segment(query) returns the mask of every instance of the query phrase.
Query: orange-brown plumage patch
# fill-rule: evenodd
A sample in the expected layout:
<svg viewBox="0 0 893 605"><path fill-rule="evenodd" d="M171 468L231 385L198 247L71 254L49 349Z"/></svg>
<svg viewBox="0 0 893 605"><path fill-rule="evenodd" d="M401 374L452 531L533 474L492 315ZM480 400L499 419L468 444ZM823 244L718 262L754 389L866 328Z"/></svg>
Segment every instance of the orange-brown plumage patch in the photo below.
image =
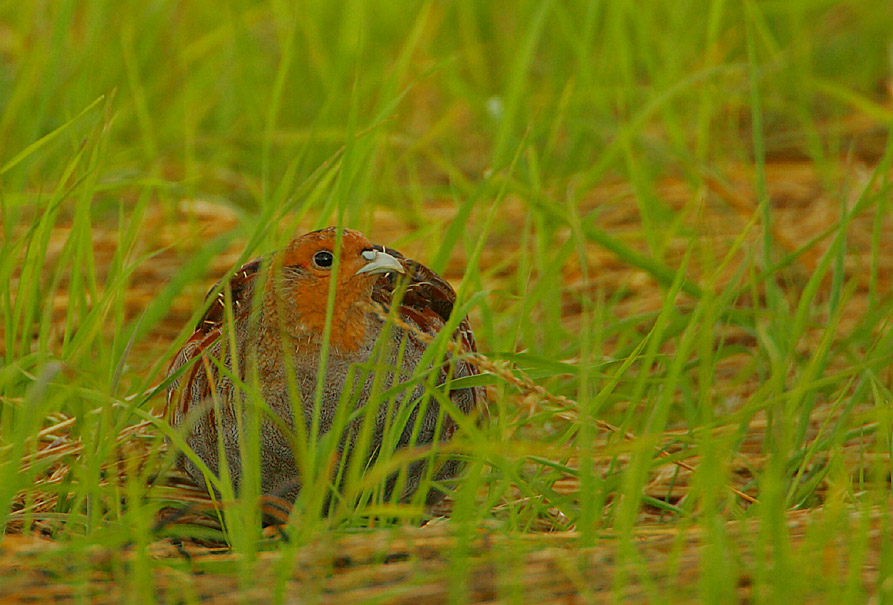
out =
<svg viewBox="0 0 893 605"><path fill-rule="evenodd" d="M338 257L338 269L335 275L335 263L329 266L319 266L315 256L321 252L336 253L337 241L335 228L330 228L308 234L295 240L273 262L272 268L274 279L268 280L267 303L276 307L276 313L285 313L286 326L321 339L324 332L332 278L336 279L332 315L337 323L332 329L329 342L334 349L354 350L362 345L366 334L366 308L363 303L369 300L372 288L379 275L356 274L367 262L361 254L374 247L361 233L347 229L343 230ZM297 325L288 326L290 321Z"/></svg>

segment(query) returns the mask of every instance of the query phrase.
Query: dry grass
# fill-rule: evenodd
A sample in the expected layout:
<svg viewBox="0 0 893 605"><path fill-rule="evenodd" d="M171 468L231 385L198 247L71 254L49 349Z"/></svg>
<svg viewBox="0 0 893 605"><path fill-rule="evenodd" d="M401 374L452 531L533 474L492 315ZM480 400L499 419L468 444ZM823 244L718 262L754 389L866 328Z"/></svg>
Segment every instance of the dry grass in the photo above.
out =
<svg viewBox="0 0 893 605"><path fill-rule="evenodd" d="M148 556L171 563L153 568L158 600L267 601L276 591L287 600L423 602L443 602L457 598L448 553L456 547L457 526L450 520L449 499L425 526L367 530L306 545L297 551L289 581L277 586L272 571L284 555L273 547L279 538L273 531L254 563L255 575L249 579L232 572L234 556L221 544L164 538L145 546ZM645 503L638 516L633 547L644 565L617 564L620 544L610 529L603 530L596 545L580 549L577 534L560 511L549 508L523 537L523 549L489 527L473 528L469 593L458 596L481 602L512 594L533 602L586 602L621 597L636 601L655 600L668 588L693 600L698 597L698 581L711 556L702 526L694 526ZM124 601L131 581L120 574L136 550L91 549L88 565L77 565L79 577L72 577L66 559L67 543L52 540L57 503L51 486L66 479L66 462L85 446L69 432L75 420L61 416L48 419L24 465L39 461L48 468L31 489L17 496L0 556L0 599ZM696 196L682 179L666 179L656 188L661 199L686 220L686 234L669 243L669 258L681 258L695 242L687 270L700 282L743 232L745 242L733 255L729 273L711 286L718 289L762 242L758 230L745 231L755 212L750 166L729 165ZM788 556L808 578L835 569L869 593L875 590L887 518L884 508L858 513L833 485L822 484L810 509L791 511L784 518L791 544ZM817 174L813 163L782 159L767 165L768 188L775 218L773 237L789 254L835 225L841 216L840 198L852 205L876 158L851 157L833 175ZM174 209L153 209L145 219L149 234L140 253L163 250L137 269L126 298L126 317L138 317L150 296L210 236L232 230L237 220L229 210L209 202L185 202ZM631 270L605 249L592 243L585 249L586 268L573 259L563 266L562 320L570 329L581 323L579 299L595 292L624 294L613 310L622 318L661 309L665 292L646 272ZM132 357L148 366L162 356L198 304L207 286L234 263L244 243L236 240L211 266L207 280L185 290L166 320L137 344ZM837 327L837 338L845 339L869 308L869 272L874 213L861 214L848 230L847 279L856 283ZM591 190L582 210L600 212L599 227L645 252L634 193L620 181ZM742 572L736 597L742 600L763 600L752 592L752 576L770 568L759 521L730 521L721 529L734 559L724 563ZM479 265L505 268L487 275L488 285L497 291L519 253L516 233L523 220L523 204L509 196ZM125 483L127 473L158 461L159 438L150 422L127 427L117 438L118 455L113 468L106 468L106 481ZM766 415L757 412L750 421L730 473L736 489L756 494L754 481L765 464ZM730 413L761 385L745 354L723 359L711 388ZM157 523L214 523L213 517L192 514L164 518L185 505L195 512L210 505L202 494L188 488L174 472L164 471L149 494L170 504ZM683 502L689 491L690 471L668 462L653 469L645 494L671 504ZM777 278L786 296L796 301L831 237L798 256ZM372 240L388 243L402 238L413 226L394 214L378 210ZM873 453L873 439L856 435L839 452L844 465L880 456L889 469L888 453ZM893 238L884 237L876 261L878 291L889 292L893 286ZM539 393L521 390L512 396L511 414L522 417L552 403ZM605 473L625 457L607 431L597 439L606 453L595 458L596 468ZM97 268L109 264L118 234L96 227L94 239ZM808 442L840 411L820 400L811 415ZM815 553L810 540L811 527L832 525L842 540ZM731 329L716 336L745 348L757 346L751 336ZM553 484L556 491L576 497L580 491L579 481L569 475ZM67 229L60 225L53 230L50 257L61 252ZM461 277L464 259L457 254L446 273L454 281ZM68 302L63 294L54 299L55 321L63 321ZM821 336L823 325L815 325L801 344L805 351ZM861 552L844 539L858 530L865 538ZM430 212L449 215L453 204L433 201ZM664 443L678 450L682 433L666 432ZM500 586L506 568L515 569L512 586ZM420 256L424 251L410 240L403 252ZM504 507L517 506L521 493L506 495ZM883 217L882 231L893 233L893 215ZM698 458L687 456L683 464L698 467ZM818 298L827 297L830 284L823 285ZM500 506L494 508L494 525L499 523ZM652 577L642 577L642 568L654 570ZM691 303L683 293L679 306Z"/></svg>
<svg viewBox="0 0 893 605"><path fill-rule="evenodd" d="M704 562L704 537L700 530L660 526L637 528L635 547L651 569L664 571L648 578L640 577L640 568L620 569L616 563L616 543L609 534L595 547L581 549L573 532L530 534L519 552L516 541L509 544L496 533L480 527L472 543L473 564L468 600L475 602L494 601L499 594L515 594L530 602L592 602L620 597L633 602L657 600L670 589L695 601L697 585ZM448 520L420 527L341 537L333 542L305 547L297 554L289 581L282 588L287 601L302 601L309 595L322 603L369 602L448 602L452 596L448 553L457 545ZM883 545L885 511L875 510L866 515L839 510L793 511L786 518L793 558L799 562L804 580L853 569L856 581L866 587L875 585L879 576L879 555ZM223 550L161 541L151 546L151 555L177 563L157 570L158 600L174 600L185 591L197 599L224 603L268 601L274 581L271 571L282 555L276 551L259 553L254 585L246 587L231 572L232 555ZM97 602L119 603L128 597L118 577L103 569L111 558L126 560L132 553L97 550L91 553L93 573L83 592L74 595L70 585L56 581L68 574L61 558L51 556L58 545L37 535L7 537L1 562L6 576L2 596L36 600L85 598ZM740 554L737 560L724 562L731 568L744 568L737 597L743 601L762 600L752 593L751 581L758 562L767 560L755 538L761 531L756 522L730 522L727 527L730 549ZM814 554L808 543L813 525L831 522L842 536L855 531L866 532L865 553L855 554L843 540ZM514 585L499 586L499 570L509 565L517 566ZM830 595L814 592L809 600L824 603ZM623 590L612 593L620 577L625 577Z"/></svg>

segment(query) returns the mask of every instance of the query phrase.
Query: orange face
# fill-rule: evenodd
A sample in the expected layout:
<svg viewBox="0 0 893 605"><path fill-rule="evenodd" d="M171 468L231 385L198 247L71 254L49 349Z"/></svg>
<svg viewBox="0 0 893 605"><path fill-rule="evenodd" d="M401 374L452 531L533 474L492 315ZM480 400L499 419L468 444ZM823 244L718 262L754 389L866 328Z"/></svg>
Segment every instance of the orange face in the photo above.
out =
<svg viewBox="0 0 893 605"><path fill-rule="evenodd" d="M330 284L335 267L336 229L332 227L304 235L291 242L274 263L274 273L281 277L273 280L279 284L278 290L292 320L304 330L323 332ZM360 303L369 303L372 287L380 274L390 272L404 273L404 268L398 259L373 246L361 233L345 228L342 233L335 289L335 305L333 311L344 337L352 341L361 336L362 330L356 323L364 320L365 314ZM333 334L333 343L339 339Z"/></svg>
<svg viewBox="0 0 893 605"><path fill-rule="evenodd" d="M359 282L373 283L375 275L388 272L404 272L402 265L398 260L372 245L360 232L345 228L342 233L337 287L344 286ZM309 278L328 283L335 266L336 236L335 227L325 229L309 233L292 241L282 254L281 265L283 269Z"/></svg>

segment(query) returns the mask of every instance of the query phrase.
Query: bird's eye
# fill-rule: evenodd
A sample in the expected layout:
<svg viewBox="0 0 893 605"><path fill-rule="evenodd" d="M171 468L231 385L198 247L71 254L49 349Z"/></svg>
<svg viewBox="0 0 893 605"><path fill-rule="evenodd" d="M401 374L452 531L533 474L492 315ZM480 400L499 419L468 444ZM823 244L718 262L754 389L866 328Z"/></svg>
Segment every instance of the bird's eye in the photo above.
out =
<svg viewBox="0 0 893 605"><path fill-rule="evenodd" d="M315 252L313 259L315 264L319 267L324 268L328 268L332 266L333 262L333 257L332 253L326 250L322 250L316 253Z"/></svg>

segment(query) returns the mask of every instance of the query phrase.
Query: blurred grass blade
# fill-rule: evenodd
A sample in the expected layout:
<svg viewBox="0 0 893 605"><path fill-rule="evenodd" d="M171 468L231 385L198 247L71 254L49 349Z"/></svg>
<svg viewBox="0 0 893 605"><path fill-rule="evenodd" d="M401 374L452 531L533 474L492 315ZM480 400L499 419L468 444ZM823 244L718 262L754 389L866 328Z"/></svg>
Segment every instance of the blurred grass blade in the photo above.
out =
<svg viewBox="0 0 893 605"><path fill-rule="evenodd" d="M4 174L29 157L33 155L62 134L70 127L95 108L106 99L104 95L97 98L73 118L67 121L49 133L29 145L4 164L0 169L0 175Z"/></svg>

